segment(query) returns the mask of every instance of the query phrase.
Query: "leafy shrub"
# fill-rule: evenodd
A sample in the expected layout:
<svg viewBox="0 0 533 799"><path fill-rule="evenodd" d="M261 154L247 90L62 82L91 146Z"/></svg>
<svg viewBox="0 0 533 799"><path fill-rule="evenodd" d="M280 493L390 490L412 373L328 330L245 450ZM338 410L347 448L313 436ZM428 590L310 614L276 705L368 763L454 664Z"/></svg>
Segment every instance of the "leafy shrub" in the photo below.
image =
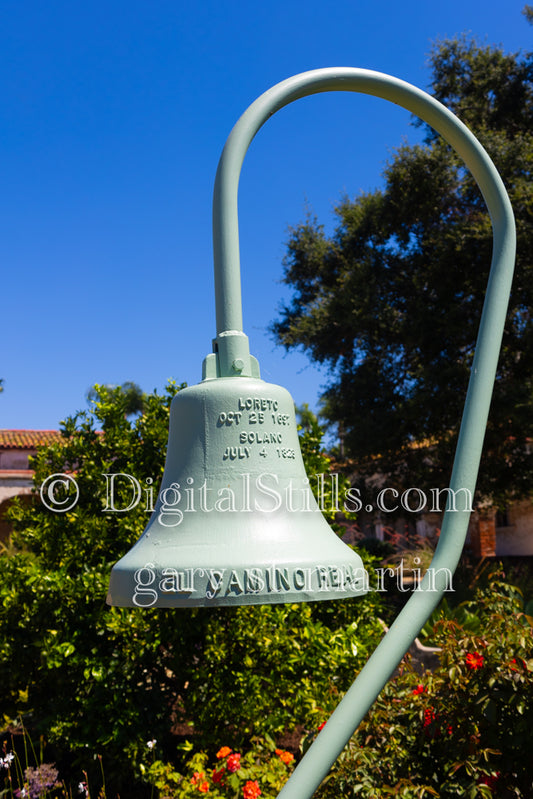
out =
<svg viewBox="0 0 533 799"><path fill-rule="evenodd" d="M177 387L170 384L164 396L147 396L144 415L131 422L126 415L125 398L119 389L99 389L93 409L70 418L62 426L63 442L40 450L34 462L36 487L52 473L74 472L81 491L77 505L66 513L53 513L37 500L32 505L14 504L11 510L15 551L0 558L0 676L2 683L2 714L7 721L23 717L35 735L45 734L51 743L77 754L85 763L89 752L106 752L109 759L108 770L112 778L124 770L123 761L134 763L147 735L169 736L171 708L177 689L191 663L191 657L182 657L183 669L170 681L169 663L175 648L186 654L192 651L190 636L202 635L191 614L177 628L171 612L144 612L106 607L105 599L111 566L140 535L147 519L142 502L126 514L106 512L106 473L122 472L134 475L142 485L148 477L157 482L162 472L168 427L168 407Z"/></svg>
<svg viewBox="0 0 533 799"><path fill-rule="evenodd" d="M426 672L422 678L407 666L384 690L317 795L321 799L364 797L375 799L395 795L409 798L434 796L446 799L457 797L519 797L527 799L533 795L533 780L530 764L531 727L533 716L533 639L531 623L523 612L523 601L518 593L496 579L486 590L479 590L467 609L479 617L479 633L466 630L453 620L437 623L434 639L442 648L440 667L433 673Z"/></svg>
<svg viewBox="0 0 533 799"><path fill-rule="evenodd" d="M481 620L476 608L472 606L472 602L463 602L457 605L453 605L445 595L441 601L437 609L433 612L421 631L419 635L420 640L427 644L433 644L438 622L453 621L465 631L476 633L480 631L481 627Z"/></svg>
<svg viewBox="0 0 533 799"><path fill-rule="evenodd" d="M382 601L380 595L371 594L367 597L324 603L271 605L210 610L201 654L184 698L188 714L205 739L214 742L224 736L240 746L248 737L268 734L279 735L298 727L313 728L331 712L384 633L375 611Z"/></svg>
<svg viewBox="0 0 533 799"><path fill-rule="evenodd" d="M1 711L6 723L22 717L35 735L44 734L60 756L74 758L74 767L90 770L94 753L102 753L110 791L127 782L130 799L133 776L139 777L147 739L158 739L163 752L174 748L172 729L177 723L193 722L197 747L204 748L232 732L231 746L241 745L251 736L314 724L316 716L326 714L381 632L376 617L383 599L377 594L353 601L287 606L179 610L111 608L104 604L111 567L139 537L147 521L144 490L159 483L164 466L170 401L179 387L170 383L165 393L145 396L143 414L131 419L127 395L121 389L95 388L92 408L62 422L63 442L40 450L34 462L36 488L53 473L74 473L81 492L76 506L64 513L53 513L36 496L33 504L14 503L11 512L13 543L0 558L0 678L2 685ZM121 472L135 476L143 490L141 502L125 514L107 510L105 474ZM312 457L311 472L329 469L329 461L320 449L321 431L313 428L304 444L304 456ZM126 507L132 498L129 485L124 482L115 507Z"/></svg>
<svg viewBox="0 0 533 799"><path fill-rule="evenodd" d="M180 773L170 763L157 760L146 770L146 778L159 792L160 799L182 799L207 794L214 799L259 799L275 799L293 769L294 756L288 751L276 748L272 740L267 737L266 741L258 740L253 741L253 748L243 755L227 746L220 747L213 759L204 752L197 752L188 761Z"/></svg>

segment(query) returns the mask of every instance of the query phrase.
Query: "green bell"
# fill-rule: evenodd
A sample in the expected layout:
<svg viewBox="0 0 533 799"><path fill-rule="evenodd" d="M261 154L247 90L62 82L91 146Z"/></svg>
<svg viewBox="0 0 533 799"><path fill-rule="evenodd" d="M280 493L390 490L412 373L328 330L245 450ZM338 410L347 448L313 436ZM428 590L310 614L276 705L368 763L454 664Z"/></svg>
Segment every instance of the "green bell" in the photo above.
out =
<svg viewBox="0 0 533 799"><path fill-rule="evenodd" d="M293 399L284 388L261 381L256 360L247 354L242 332L237 340L240 358L232 356L233 377L216 376L221 371L219 353L209 356L204 363L204 381L179 392L172 401L166 465L155 510L140 540L112 569L108 599L110 605L149 607L186 607L200 605L239 605L335 599L359 595L368 591L367 576L360 557L337 537L325 520L312 493L300 451Z"/></svg>

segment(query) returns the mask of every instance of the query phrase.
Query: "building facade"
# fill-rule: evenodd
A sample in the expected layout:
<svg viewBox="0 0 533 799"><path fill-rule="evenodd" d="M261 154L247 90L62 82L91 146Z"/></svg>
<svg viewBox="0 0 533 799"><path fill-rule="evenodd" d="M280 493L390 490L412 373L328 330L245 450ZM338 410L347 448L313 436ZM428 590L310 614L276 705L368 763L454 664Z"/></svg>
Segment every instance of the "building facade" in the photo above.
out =
<svg viewBox="0 0 533 799"><path fill-rule="evenodd" d="M9 537L10 528L5 518L5 513L10 502L14 496L28 495L32 492L34 472L31 467L30 458L35 455L38 447L49 445L61 439L60 431L46 430L0 430L0 541L4 541Z"/></svg>

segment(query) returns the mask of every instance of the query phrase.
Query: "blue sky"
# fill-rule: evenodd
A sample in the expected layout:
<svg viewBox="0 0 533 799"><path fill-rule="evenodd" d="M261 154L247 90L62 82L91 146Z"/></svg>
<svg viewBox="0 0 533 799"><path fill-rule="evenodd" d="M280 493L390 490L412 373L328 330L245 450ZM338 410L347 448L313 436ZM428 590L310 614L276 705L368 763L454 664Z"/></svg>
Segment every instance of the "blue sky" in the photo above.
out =
<svg viewBox="0 0 533 799"><path fill-rule="evenodd" d="M427 58L432 42L464 32L509 51L532 49L532 29L521 14L524 0L449 0L445 3L339 0L328 7L325 2L182 2L178 0L92 0L91 4L60 0L3 0L0 9L0 254L2 308L0 428L57 429L60 420L86 406L85 393L92 384L136 381L145 391L162 390L168 378L197 383L215 331L211 239L212 189L218 158L234 122L259 94L290 75L314 68L343 65L379 70L427 89L430 79ZM315 404L328 375L316 370L301 353L287 356L273 341L267 330L288 290L280 284L287 227L303 220L309 207L330 230L332 208L344 192L352 195L379 187L384 163L403 140L416 141L409 114L381 100L337 92L303 99L278 113L258 134L244 162L239 194L244 325L265 380L287 386L297 403Z"/></svg>

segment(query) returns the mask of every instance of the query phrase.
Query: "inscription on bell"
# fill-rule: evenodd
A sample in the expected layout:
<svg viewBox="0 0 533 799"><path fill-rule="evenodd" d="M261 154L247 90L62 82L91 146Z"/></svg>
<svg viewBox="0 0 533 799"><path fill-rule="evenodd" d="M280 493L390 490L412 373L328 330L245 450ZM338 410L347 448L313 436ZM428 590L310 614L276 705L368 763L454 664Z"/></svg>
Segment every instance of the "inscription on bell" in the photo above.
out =
<svg viewBox="0 0 533 799"><path fill-rule="evenodd" d="M264 459L270 454L278 458L294 457L294 448L285 446L288 442L284 439L288 429L293 426L291 422L292 414L283 412L284 407L276 399L269 397L257 397L241 396L236 399L236 407L223 409L218 412L216 424L217 428L230 431L235 429L235 435L229 446L225 447L222 457L224 461L236 461L250 458L257 445L261 448L259 454ZM273 448L267 445L278 445Z"/></svg>
<svg viewBox="0 0 533 799"><path fill-rule="evenodd" d="M243 431L239 434L240 438L240 443L246 443L250 444L255 443L261 444L270 443L282 443L282 433L272 432L248 431Z"/></svg>
<svg viewBox="0 0 533 799"><path fill-rule="evenodd" d="M234 424L239 426L242 416L242 412L236 412L231 411L227 412L221 412L218 417L217 426L230 426Z"/></svg>
<svg viewBox="0 0 533 799"><path fill-rule="evenodd" d="M269 410L278 411L278 401L270 398L248 397L240 397L238 400L238 410L258 410L265 411Z"/></svg>
<svg viewBox="0 0 533 799"><path fill-rule="evenodd" d="M250 457L250 450L248 446L240 447L226 447L225 451L223 455L223 460L240 460L245 459Z"/></svg>
<svg viewBox="0 0 533 799"><path fill-rule="evenodd" d="M284 566L272 565L250 566L243 569L213 568L182 568L167 567L159 571L151 562L134 573L133 604L139 607L150 607L156 603L160 595L184 595L188 598L199 597L211 600L224 596L255 595L266 597L288 591L294 594L295 602L299 593L309 592L342 594L365 593L369 591L369 577L364 567L355 567L351 564L319 565L312 567L300 565Z"/></svg>

